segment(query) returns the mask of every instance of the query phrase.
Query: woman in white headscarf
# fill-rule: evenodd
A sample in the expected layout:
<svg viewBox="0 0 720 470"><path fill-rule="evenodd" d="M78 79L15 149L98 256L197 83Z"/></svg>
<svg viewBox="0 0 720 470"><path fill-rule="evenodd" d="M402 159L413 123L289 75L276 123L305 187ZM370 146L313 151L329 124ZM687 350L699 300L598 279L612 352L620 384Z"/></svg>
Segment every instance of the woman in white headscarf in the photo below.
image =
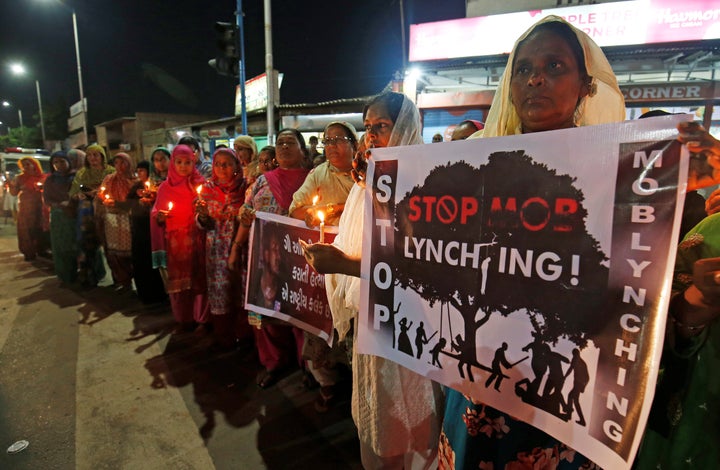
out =
<svg viewBox="0 0 720 470"><path fill-rule="evenodd" d="M497 90L483 130L474 134L470 138L503 136L622 121L625 117L624 101L615 76L603 52L587 35L557 16L548 16L534 25L517 40ZM458 469L497 468L545 468L574 469L593 463L561 442L532 426L484 404L474 401L455 390L447 389L444 421L440 440L439 467ZM579 422L584 418L579 414Z"/></svg>
<svg viewBox="0 0 720 470"><path fill-rule="evenodd" d="M435 468L437 464L437 442L442 412L442 392L439 385L393 362L376 356L359 354L353 349L352 364L353 379L352 402L352 415L358 430L361 447L361 460L365 468L411 468L424 469ZM347 336L359 310L360 294L360 260L362 245L365 184L356 183L350 191L339 225L339 233L333 245L317 244L306 246L306 257L319 273L326 273L326 286L334 323L341 340ZM389 92L374 97L364 108L365 144L369 147L387 147L422 144L420 119L418 110L408 98L401 94Z"/></svg>

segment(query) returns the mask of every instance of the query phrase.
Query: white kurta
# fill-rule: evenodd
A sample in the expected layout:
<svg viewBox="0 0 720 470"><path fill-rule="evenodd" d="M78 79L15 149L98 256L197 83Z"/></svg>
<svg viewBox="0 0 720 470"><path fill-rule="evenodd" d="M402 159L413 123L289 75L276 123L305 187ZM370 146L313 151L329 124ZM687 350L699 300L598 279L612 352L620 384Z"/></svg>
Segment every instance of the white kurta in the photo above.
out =
<svg viewBox="0 0 720 470"><path fill-rule="evenodd" d="M352 416L357 427L360 441L371 448L378 456L387 457L400 455L413 451L424 451L437 448L443 408L443 395L440 385L393 362L376 356L358 354L354 348L352 359L353 382L352 399ZM326 275L326 287L335 326L342 338L348 333L352 319L357 317L360 300L360 278L342 275ZM350 256L360 256L362 249L364 206L364 188L356 184L351 190L341 217L339 233L333 244Z"/></svg>

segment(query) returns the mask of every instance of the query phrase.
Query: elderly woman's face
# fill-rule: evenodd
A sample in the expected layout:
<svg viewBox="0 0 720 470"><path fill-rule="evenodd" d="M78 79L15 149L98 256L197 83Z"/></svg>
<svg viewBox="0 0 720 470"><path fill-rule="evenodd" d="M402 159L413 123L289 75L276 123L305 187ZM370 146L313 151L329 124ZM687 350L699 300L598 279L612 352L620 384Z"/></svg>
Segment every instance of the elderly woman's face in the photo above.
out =
<svg viewBox="0 0 720 470"><path fill-rule="evenodd" d="M102 168L103 164L103 156L99 151L95 150L91 150L87 152L86 157L88 163L91 168Z"/></svg>
<svg viewBox="0 0 720 470"><path fill-rule="evenodd" d="M324 135L324 151L327 159L331 165L341 171L349 171L352 167L352 161L355 150L355 143L349 138L347 130L343 126L333 125L327 129Z"/></svg>
<svg viewBox="0 0 720 470"><path fill-rule="evenodd" d="M578 64L569 45L561 36L549 31L540 31L529 36L516 52L511 81L511 90L512 102L521 121L523 133L560 129L573 127L575 110L579 100L588 94L588 87L580 73Z"/></svg>
<svg viewBox="0 0 720 470"><path fill-rule="evenodd" d="M276 143L276 159L278 166L284 169L297 168L301 167L304 159L304 154L297 138L292 132L281 132L278 136Z"/></svg>
<svg viewBox="0 0 720 470"><path fill-rule="evenodd" d="M237 156L240 162L243 167L249 165L252 160L253 154L252 156L252 151L248 146L244 146L242 142L234 142L233 146Z"/></svg>
<svg viewBox="0 0 720 470"><path fill-rule="evenodd" d="M232 156L225 153L217 153L213 160L213 172L219 183L227 183L232 180L237 170L237 162Z"/></svg>

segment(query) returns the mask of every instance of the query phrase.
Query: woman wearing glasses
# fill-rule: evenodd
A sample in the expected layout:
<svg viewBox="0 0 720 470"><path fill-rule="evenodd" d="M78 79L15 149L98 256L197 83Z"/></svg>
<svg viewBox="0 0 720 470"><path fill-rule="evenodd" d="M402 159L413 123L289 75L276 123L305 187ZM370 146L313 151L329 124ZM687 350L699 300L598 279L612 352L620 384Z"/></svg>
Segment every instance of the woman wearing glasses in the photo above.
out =
<svg viewBox="0 0 720 470"><path fill-rule="evenodd" d="M319 225L318 211L322 211L325 216L325 222L330 225L337 225L348 195L354 183L351 174L353 156L357 148L358 138L354 127L351 123L337 121L327 125L324 132L325 161L312 170L301 187L293 196L293 201L290 207L290 215L294 218L304 220L310 228ZM314 335L304 332L303 356L307 361L308 368L320 386L319 395L314 405L318 412L326 412L335 395L337 382L340 378L338 368L342 364L348 365L347 355L343 346L337 343L331 348L321 339Z"/></svg>
<svg viewBox="0 0 720 470"><path fill-rule="evenodd" d="M257 166L259 174L263 174L267 171L270 171L277 168L277 162L275 156L275 146L264 146L260 151L258 157Z"/></svg>
<svg viewBox="0 0 720 470"><path fill-rule="evenodd" d="M317 211L323 211L326 224L337 225L344 206L345 201L354 183L350 173L352 168L352 159L357 147L358 140L355 128L348 122L332 122L325 127L323 143L327 160L310 172L304 183L293 196L293 201L289 209L291 217L304 220L309 227L318 226L320 221L317 217ZM318 200L312 202L316 195Z"/></svg>

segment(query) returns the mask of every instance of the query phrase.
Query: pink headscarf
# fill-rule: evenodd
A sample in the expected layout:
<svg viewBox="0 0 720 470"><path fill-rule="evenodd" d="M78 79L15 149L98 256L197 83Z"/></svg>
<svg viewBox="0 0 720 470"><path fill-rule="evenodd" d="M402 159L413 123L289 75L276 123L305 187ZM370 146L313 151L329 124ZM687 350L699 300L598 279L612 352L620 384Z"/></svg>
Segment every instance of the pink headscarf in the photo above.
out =
<svg viewBox="0 0 720 470"><path fill-rule="evenodd" d="M293 198L293 194L301 187L307 176L310 170L303 168L295 168L289 169L277 168L263 174L266 179L273 195L278 203L283 209L288 210Z"/></svg>
<svg viewBox="0 0 720 470"><path fill-rule="evenodd" d="M167 180L159 186L153 212L154 214L159 210L168 210L170 201L173 203L172 214L166 221L166 230L171 231L194 223L194 212L193 201L197 196L196 187L204 183L204 178L198 171L195 165L197 159L192 149L185 145L178 145L172 151ZM175 160L182 157L192 160L192 173L187 176L182 176L175 170Z"/></svg>
<svg viewBox="0 0 720 470"><path fill-rule="evenodd" d="M188 184L191 188L204 182L204 178L194 166L192 173L188 176L182 176L177 173L174 163L176 159L182 157L190 159L195 166L197 162L197 157L192 149L186 145L178 145L173 150L171 154L171 159L168 171L168 176L167 181L170 186L176 186L184 184Z"/></svg>

